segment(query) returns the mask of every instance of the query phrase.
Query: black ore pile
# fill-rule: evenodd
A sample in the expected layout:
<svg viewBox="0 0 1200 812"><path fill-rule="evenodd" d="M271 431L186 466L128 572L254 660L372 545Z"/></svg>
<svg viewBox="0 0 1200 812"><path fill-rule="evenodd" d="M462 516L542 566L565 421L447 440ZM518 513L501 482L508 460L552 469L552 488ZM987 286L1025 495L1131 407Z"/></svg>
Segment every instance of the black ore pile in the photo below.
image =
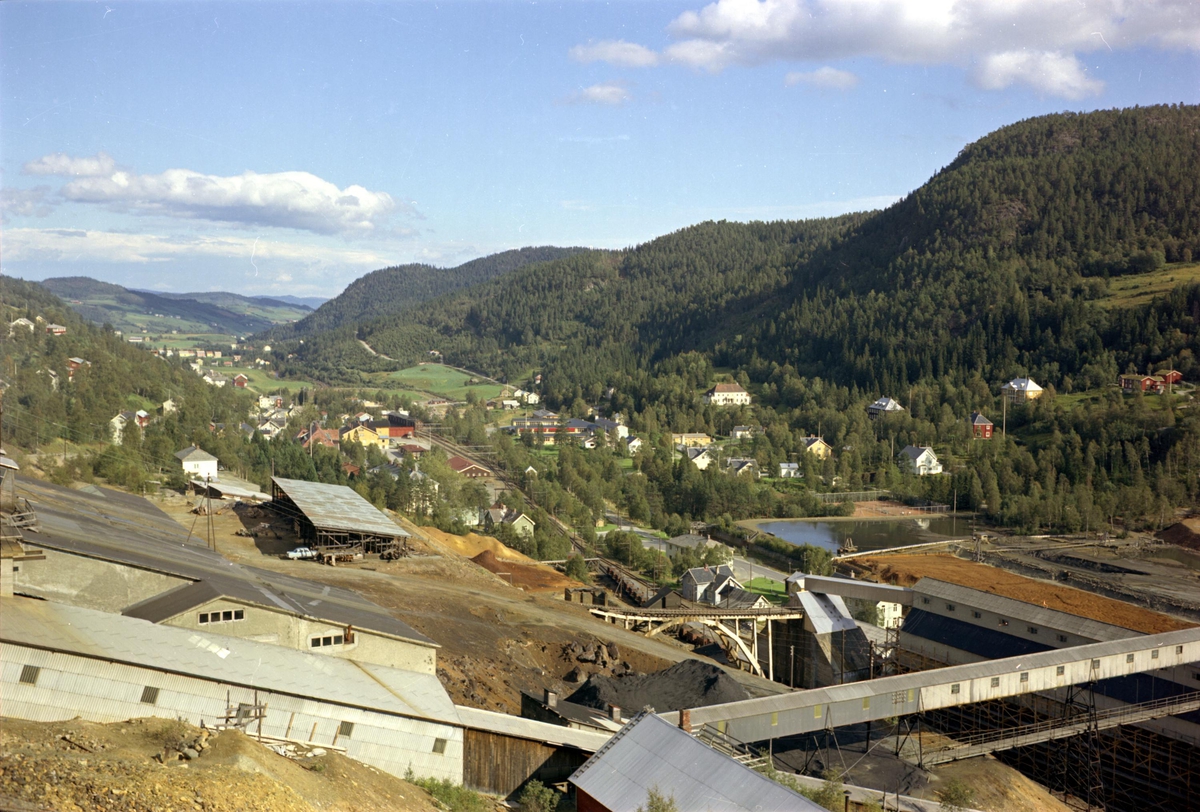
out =
<svg viewBox="0 0 1200 812"><path fill-rule="evenodd" d="M688 659L660 672L613 677L594 675L567 700L600 710L614 704L632 715L648 705L658 712L665 712L706 706L742 700L750 698L746 689L718 667L698 660Z"/></svg>

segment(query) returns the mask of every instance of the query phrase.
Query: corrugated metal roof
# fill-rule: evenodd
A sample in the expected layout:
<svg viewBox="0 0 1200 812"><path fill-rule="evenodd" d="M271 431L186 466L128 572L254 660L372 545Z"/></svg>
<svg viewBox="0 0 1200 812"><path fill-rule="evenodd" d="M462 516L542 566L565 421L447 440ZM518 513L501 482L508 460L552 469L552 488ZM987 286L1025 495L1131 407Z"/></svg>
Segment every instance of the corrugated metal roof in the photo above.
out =
<svg viewBox="0 0 1200 812"><path fill-rule="evenodd" d="M41 531L28 541L29 546L57 550L208 583L218 594L265 606L283 608L309 617L431 645L436 643L353 591L235 563L208 549L201 538L191 537L182 526L143 498L102 489L97 497L38 481L22 480L17 487L38 512ZM197 598L199 591L184 594L173 591L138 605L146 619L170 617L169 608ZM160 599L164 602L156 606L148 605Z"/></svg>
<svg viewBox="0 0 1200 812"><path fill-rule="evenodd" d="M463 727L556 745L569 746L588 752L595 752L610 740L611 734L595 731L586 731L490 711L456 705L456 710Z"/></svg>
<svg viewBox="0 0 1200 812"><path fill-rule="evenodd" d="M645 804L651 789L673 799L678 809L714 812L817 812L823 808L761 774L716 751L654 714L644 713L635 718L571 776L570 782L612 812L632 812Z"/></svg>
<svg viewBox="0 0 1200 812"><path fill-rule="evenodd" d="M804 610L806 624L810 625L816 634L826 634L858 628L842 600L839 596L804 591L796 594Z"/></svg>
<svg viewBox="0 0 1200 812"><path fill-rule="evenodd" d="M1111 624L1013 599L992 593L934 579L925 576L911 588L914 593L992 612L998 615L1031 623L1037 626L1068 631L1078 636L1098 641L1116 640L1136 636L1143 633Z"/></svg>
<svg viewBox="0 0 1200 812"><path fill-rule="evenodd" d="M398 537L406 537L410 535L350 487L287 479L275 477L273 481L316 527L327 530Z"/></svg>
<svg viewBox="0 0 1200 812"><path fill-rule="evenodd" d="M452 702L435 675L308 653L264 643L148 623L142 620L76 607L24 598L0 599L0 639L8 643L112 661L215 681L407 716L460 724Z"/></svg>

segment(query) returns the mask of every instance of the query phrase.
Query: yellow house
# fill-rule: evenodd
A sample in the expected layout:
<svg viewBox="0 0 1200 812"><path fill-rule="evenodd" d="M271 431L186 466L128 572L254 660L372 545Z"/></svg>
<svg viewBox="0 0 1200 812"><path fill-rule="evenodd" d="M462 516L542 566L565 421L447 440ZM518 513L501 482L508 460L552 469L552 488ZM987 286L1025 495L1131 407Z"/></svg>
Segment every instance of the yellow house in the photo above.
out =
<svg viewBox="0 0 1200 812"><path fill-rule="evenodd" d="M698 447L711 445L713 441L707 434L701 433L672 433L672 444L677 447L681 445L687 447Z"/></svg>
<svg viewBox="0 0 1200 812"><path fill-rule="evenodd" d="M360 425L342 430L339 440L343 442L357 442L365 448L372 444L381 450L385 450L388 446L388 441L366 425Z"/></svg>
<svg viewBox="0 0 1200 812"><path fill-rule="evenodd" d="M808 437L803 440L805 450L809 453L811 453L819 459L824 460L831 456L833 448L820 437Z"/></svg>

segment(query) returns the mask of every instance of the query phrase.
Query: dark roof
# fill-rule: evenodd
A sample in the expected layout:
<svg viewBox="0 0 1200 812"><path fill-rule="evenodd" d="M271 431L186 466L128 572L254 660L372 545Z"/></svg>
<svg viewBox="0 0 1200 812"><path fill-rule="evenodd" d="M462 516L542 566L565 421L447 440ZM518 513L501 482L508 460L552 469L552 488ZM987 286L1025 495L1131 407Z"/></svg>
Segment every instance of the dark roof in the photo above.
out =
<svg viewBox="0 0 1200 812"><path fill-rule="evenodd" d="M904 618L902 629L905 633L917 636L989 659L1000 659L1050 650L1051 646L1007 634L1001 631L980 626L928 612L914 607Z"/></svg>
<svg viewBox="0 0 1200 812"><path fill-rule="evenodd" d="M971 423L974 425L993 425L992 421L987 418L982 413L974 412L971 416Z"/></svg>
<svg viewBox="0 0 1200 812"><path fill-rule="evenodd" d="M186 585L126 609L131 615L145 619L166 618L219 595L268 607L276 607L338 625L352 625L357 628L431 645L437 644L353 591L231 562L207 547L203 539L189 534L180 524L143 498L98 487L93 495L33 480L22 480L17 487L37 510L41 529L30 545L108 561L199 582L204 586Z"/></svg>
<svg viewBox="0 0 1200 812"><path fill-rule="evenodd" d="M705 546L709 541L706 537L694 534L685 534L665 540L668 544L679 547L694 548Z"/></svg>

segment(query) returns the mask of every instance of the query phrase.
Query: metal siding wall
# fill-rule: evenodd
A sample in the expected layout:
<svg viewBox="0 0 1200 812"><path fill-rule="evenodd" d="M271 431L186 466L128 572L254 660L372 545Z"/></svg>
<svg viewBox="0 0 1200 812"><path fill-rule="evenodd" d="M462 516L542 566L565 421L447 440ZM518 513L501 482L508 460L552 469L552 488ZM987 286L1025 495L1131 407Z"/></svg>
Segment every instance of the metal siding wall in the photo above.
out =
<svg viewBox="0 0 1200 812"><path fill-rule="evenodd" d="M62 721L79 716L97 722L112 722L141 717L182 718L194 724L213 724L224 715L227 698L230 704L254 703L254 690L119 664L0 643L0 679L4 715L36 721ZM410 766L418 776L463 781L463 729L444 723L397 716L259 690L257 699L268 706L262 727L262 734L280 738L288 737L287 725L295 712L290 738L307 742L315 724L314 745L331 746L343 720L356 724L350 738L337 736L337 746L346 748L347 755L402 778ZM25 663L41 668L36 687L18 681ZM157 705L142 704L140 698L146 685L160 688ZM435 737L448 740L444 754L432 753Z"/></svg>

